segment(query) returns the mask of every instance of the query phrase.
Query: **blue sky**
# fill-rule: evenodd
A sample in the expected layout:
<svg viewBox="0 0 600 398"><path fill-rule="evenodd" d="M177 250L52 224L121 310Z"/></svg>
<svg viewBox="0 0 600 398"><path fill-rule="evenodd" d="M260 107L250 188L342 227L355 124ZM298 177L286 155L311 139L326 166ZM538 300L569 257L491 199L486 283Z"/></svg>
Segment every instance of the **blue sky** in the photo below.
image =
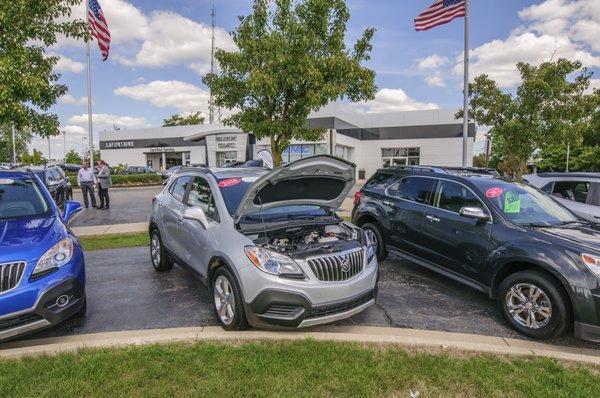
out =
<svg viewBox="0 0 600 398"><path fill-rule="evenodd" d="M210 54L210 0L183 0L161 1L139 0L98 0L104 10L113 38L109 60L103 63L94 42L92 50L94 132L118 126L124 129L161 125L162 119L172 114L207 109L208 92L200 79L207 70ZM463 48L463 19L423 32L415 32L412 19L434 0L348 0L351 15L348 30L348 43L356 39L366 27L375 27L377 31L373 42L374 48L369 66L376 71L379 91L375 101L354 106L358 111L373 112L437 108L459 108L462 102L462 73L460 59ZM520 60L534 63L560 56L579 59L594 72L600 67L600 1L594 0L471 0L471 43L473 76L480 73L488 73L506 89L511 90L519 81L514 66ZM63 57L56 69L63 75L61 79L69 88L69 93L53 108L60 118L62 129L67 131L67 149L80 151L87 127L85 48L82 44L65 39L47 52ZM248 0L214 0L217 11L217 46L234 49L226 33L235 29L238 21L237 16L250 13L252 2ZM62 137L51 140L53 157L63 157ZM36 140L33 145L47 153L47 144ZM81 8L74 11L74 16L83 16ZM597 87L600 80L596 79L592 83Z"/></svg>

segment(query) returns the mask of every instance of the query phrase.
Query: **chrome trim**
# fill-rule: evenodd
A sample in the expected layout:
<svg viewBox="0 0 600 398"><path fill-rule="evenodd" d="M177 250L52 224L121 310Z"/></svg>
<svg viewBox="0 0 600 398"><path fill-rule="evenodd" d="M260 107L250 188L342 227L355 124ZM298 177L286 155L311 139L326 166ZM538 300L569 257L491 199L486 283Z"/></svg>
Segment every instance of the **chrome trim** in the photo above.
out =
<svg viewBox="0 0 600 398"><path fill-rule="evenodd" d="M361 312L375 303L375 298L357 307L341 313L326 316L322 317L303 320L298 327L301 328L309 327L325 323L328 323L347 318Z"/></svg>
<svg viewBox="0 0 600 398"><path fill-rule="evenodd" d="M69 277L65 277L46 289L38 293L36 300L32 306L28 308L14 312L3 315L0 315L0 320L20 315L35 310L41 301L41 300L46 293L53 288L58 285L69 279Z"/></svg>
<svg viewBox="0 0 600 398"><path fill-rule="evenodd" d="M27 264L27 262L23 260L19 260L13 261L8 262L0 263L0 296L9 292L17 288L20 284L23 278ZM18 279L12 287L7 290L3 291L1 290L3 282L5 268L12 265L13 266L17 265L17 273L19 272L18 269L19 266L22 266L21 274ZM12 272L12 266L11 268L11 274L9 274L9 279Z"/></svg>
<svg viewBox="0 0 600 398"><path fill-rule="evenodd" d="M415 204L424 206L456 215L461 215L455 212L424 203L420 203L397 197L389 194L388 191L391 187L401 182L403 179L411 177L414 178L425 178L432 179L440 181L441 180L456 183L463 186L471 192L482 203L490 217L487 223L493 223L493 214L490 209L482 198L472 189L463 183L458 181L445 178L429 176L417 175L407 175L389 185L384 191L384 195L392 198L396 200L400 200ZM434 189L437 190L437 183ZM435 196L435 191L433 193Z"/></svg>
<svg viewBox="0 0 600 398"><path fill-rule="evenodd" d="M45 319L43 319L24 325L3 331L0 332L0 341L6 339L22 334L46 327L51 326L51 323Z"/></svg>
<svg viewBox="0 0 600 398"><path fill-rule="evenodd" d="M313 256L305 259L306 264L317 281L324 283L337 283L349 281L359 276L364 270L367 265L366 250L364 247L359 247L344 251L324 254L323 255ZM359 269L350 277L346 279L343 279L343 270L338 270L334 268L337 264L335 264L329 259L355 254L359 254L359 258L363 259L357 265ZM323 276L326 279L321 279L314 270L310 262L317 262L321 263L322 261L326 261L326 269ZM329 270L329 265L331 265L331 270ZM320 264L318 265L321 267L324 265Z"/></svg>

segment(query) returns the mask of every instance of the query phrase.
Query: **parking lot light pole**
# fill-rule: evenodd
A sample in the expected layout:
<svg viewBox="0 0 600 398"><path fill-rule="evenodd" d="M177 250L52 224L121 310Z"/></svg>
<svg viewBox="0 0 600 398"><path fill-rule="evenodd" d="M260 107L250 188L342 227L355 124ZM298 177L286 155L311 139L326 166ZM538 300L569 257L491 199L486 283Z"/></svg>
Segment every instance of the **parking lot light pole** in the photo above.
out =
<svg viewBox="0 0 600 398"><path fill-rule="evenodd" d="M16 144L16 139L15 126L13 122L12 127L12 138L13 156L13 164L15 164L17 163Z"/></svg>

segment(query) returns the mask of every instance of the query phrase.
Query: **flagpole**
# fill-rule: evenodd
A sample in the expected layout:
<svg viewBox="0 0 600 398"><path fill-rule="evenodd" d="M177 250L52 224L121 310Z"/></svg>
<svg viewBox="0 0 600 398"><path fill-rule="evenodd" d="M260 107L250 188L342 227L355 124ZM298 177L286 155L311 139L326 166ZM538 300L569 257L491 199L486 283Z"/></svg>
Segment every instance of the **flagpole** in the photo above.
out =
<svg viewBox="0 0 600 398"><path fill-rule="evenodd" d="M464 87L463 92L464 96L463 109L463 152L462 161L463 167L468 167L468 134L469 112L469 0L465 0L464 38Z"/></svg>
<svg viewBox="0 0 600 398"><path fill-rule="evenodd" d="M94 166L93 151L92 111L92 104L91 81L91 65L90 44L90 40L86 40L87 66L87 92L88 114L88 129L89 151L89 160L92 170ZM89 12L89 2L90 1L86 0L86 19Z"/></svg>

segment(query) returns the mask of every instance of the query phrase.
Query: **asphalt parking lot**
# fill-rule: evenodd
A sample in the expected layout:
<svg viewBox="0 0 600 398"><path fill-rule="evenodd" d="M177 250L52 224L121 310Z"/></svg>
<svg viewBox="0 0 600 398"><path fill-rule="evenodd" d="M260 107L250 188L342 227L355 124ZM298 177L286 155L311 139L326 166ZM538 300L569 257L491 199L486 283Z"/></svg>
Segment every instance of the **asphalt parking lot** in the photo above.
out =
<svg viewBox="0 0 600 398"><path fill-rule="evenodd" d="M88 312L87 318L71 320L55 328L37 333L27 338L51 337L63 335L111 331L211 325L217 324L208 290L190 273L177 266L170 272L160 274L153 271L147 247L96 251L86 253ZM360 314L337 323L337 325L361 325L398 327L479 334L515 338L525 338L506 325L496 309L495 303L482 294L424 269L392 257L383 263L377 304ZM598 344L588 343L569 336L550 342L554 344L593 348L598 348Z"/></svg>

